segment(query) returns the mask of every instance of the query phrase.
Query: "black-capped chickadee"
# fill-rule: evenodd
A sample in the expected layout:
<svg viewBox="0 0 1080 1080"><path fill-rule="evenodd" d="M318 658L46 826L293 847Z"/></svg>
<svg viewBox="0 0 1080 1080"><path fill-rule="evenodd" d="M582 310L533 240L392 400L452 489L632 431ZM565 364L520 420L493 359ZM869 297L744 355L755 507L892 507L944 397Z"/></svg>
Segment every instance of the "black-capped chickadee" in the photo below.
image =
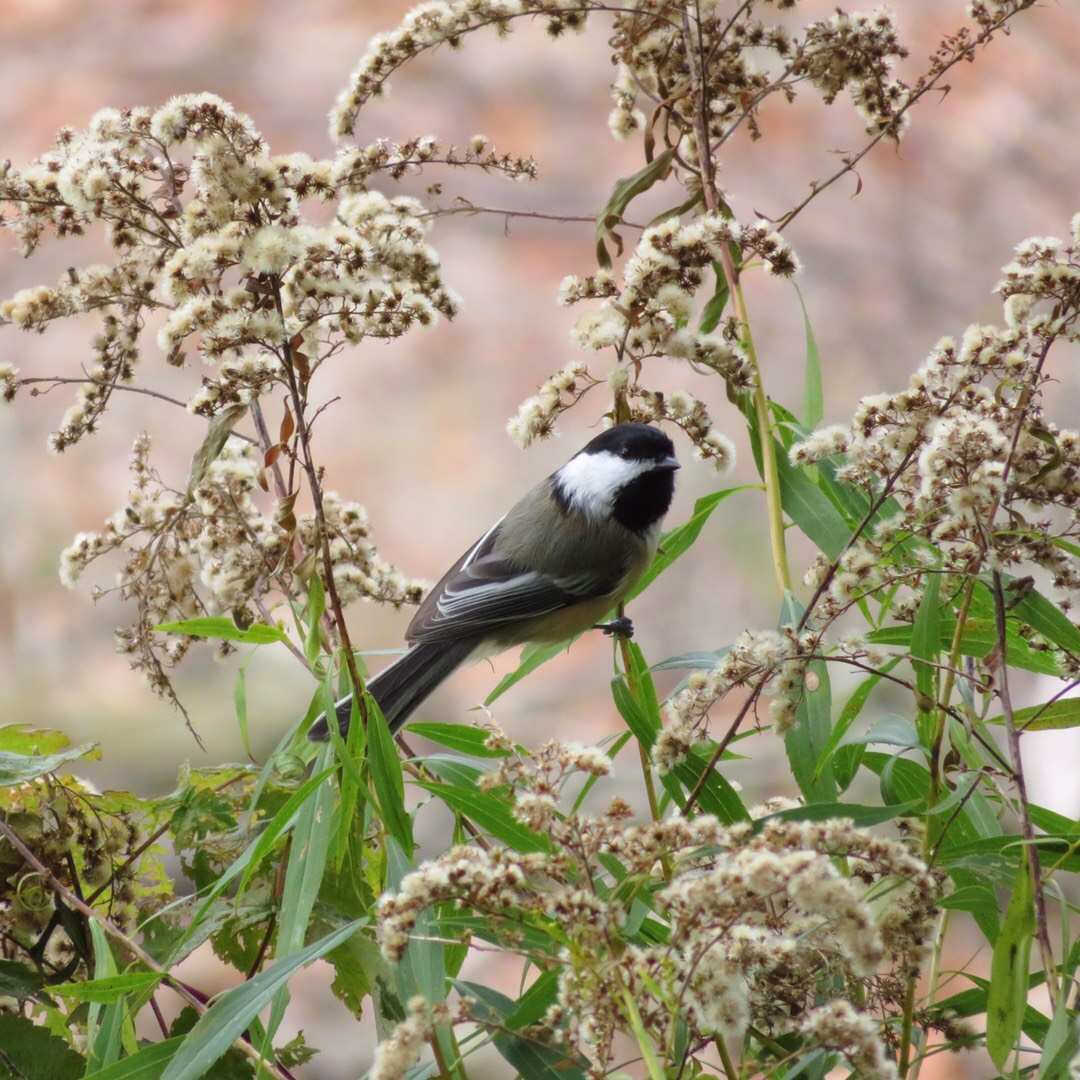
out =
<svg viewBox="0 0 1080 1080"><path fill-rule="evenodd" d="M677 462L671 440L658 429L640 423L626 423L607 429L524 497L456 562L422 602L405 634L410 650L366 684L392 730L399 728L413 711L460 665L527 642L558 642L592 627L626 595L653 559L658 544L661 522L672 500ZM347 730L351 709L351 695L336 703L336 713L343 732ZM325 741L328 731L325 718L314 723L309 737Z"/></svg>

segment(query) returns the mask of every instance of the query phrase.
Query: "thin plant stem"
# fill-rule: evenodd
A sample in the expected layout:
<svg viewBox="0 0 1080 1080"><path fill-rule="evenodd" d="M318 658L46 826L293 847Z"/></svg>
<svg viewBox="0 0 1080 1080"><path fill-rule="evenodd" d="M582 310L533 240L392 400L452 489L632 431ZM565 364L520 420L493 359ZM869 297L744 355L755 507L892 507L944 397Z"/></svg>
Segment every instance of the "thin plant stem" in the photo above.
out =
<svg viewBox="0 0 1080 1080"><path fill-rule="evenodd" d="M644 785L651 817L654 822L658 822L661 817L660 808L653 777L651 760L647 748L637 739L638 743L639 757ZM620 635L618 640L621 657L628 685L634 697L641 697L634 672L628 638ZM613 412L617 423L622 423L629 419L629 411L624 391L617 391L614 397ZM670 879L671 873L670 861L665 854L662 863L665 878ZM623 605L619 603L617 615L623 617Z"/></svg>
<svg viewBox="0 0 1080 1080"><path fill-rule="evenodd" d="M743 330L742 342L755 377L754 404L757 421L768 515L769 531L774 573L781 596L791 590L791 578L786 546L779 478L771 418L760 367L753 340L748 313L741 285L729 251L723 247L721 262L735 301L737 315Z"/></svg>
<svg viewBox="0 0 1080 1080"><path fill-rule="evenodd" d="M47 377L28 377L18 379L15 385L19 387L41 384L50 384L46 390L31 390L31 396L41 396L60 385L93 385L103 387L111 391L118 391L147 396L179 407L186 411L187 407L185 402L162 392L139 386L128 385L114 381L97 379L89 377L72 377L51 376ZM257 442L252 437L231 429L229 436L251 444Z"/></svg>
<svg viewBox="0 0 1080 1080"><path fill-rule="evenodd" d="M688 796L683 813L688 814L696 803L710 774L735 736L743 720L754 705L763 690L768 675L761 678L748 696L709 760Z"/></svg>
<svg viewBox="0 0 1080 1080"><path fill-rule="evenodd" d="M949 920L950 911L946 908L941 915L934 941L929 972L926 1002L927 1007L932 1005L938 988L937 984L940 977L940 963ZM910 1069L909 1080L917 1080L926 1055L925 1051L917 1056Z"/></svg>
<svg viewBox="0 0 1080 1080"><path fill-rule="evenodd" d="M622 1000L631 1029L641 1051L648 1073L650 1080L665 1080L664 1069L658 1057L652 1039L645 1029L635 1002L628 988L622 986Z"/></svg>
<svg viewBox="0 0 1080 1080"><path fill-rule="evenodd" d="M284 344L284 367L292 400L295 420L303 457L303 466L312 496L326 582L326 588L354 694L357 700L361 722L366 731L368 720L367 707L363 697L363 684L359 676L344 614L334 575L334 568L329 545L329 532L324 511L322 487L311 450L309 429L305 413L305 403L301 393L293 361L291 341L286 337ZM288 334L281 296L280 279L272 277L272 288L276 310L284 332Z"/></svg>
<svg viewBox="0 0 1080 1080"><path fill-rule="evenodd" d="M740 1072L733 1062L725 1041L722 1036L717 1035L713 1042L720 1056L724 1071L729 1080L739 1080Z"/></svg>
<svg viewBox="0 0 1080 1080"><path fill-rule="evenodd" d="M459 205L434 209L418 215L422 218L444 217L462 215L470 216L484 214L504 217L504 233L508 232L510 219L517 218L559 223L573 223L588 224L595 227L597 218L595 214L587 215L568 215L510 208L480 206L459 198ZM618 226L636 230L646 229L644 225L620 219Z"/></svg>
<svg viewBox="0 0 1080 1080"><path fill-rule="evenodd" d="M271 438L259 400L255 398L251 403L249 408L264 454L268 452L273 442ZM288 494L288 488L285 482L279 461L275 459L272 466L272 470L275 484L275 490L279 499L285 499Z"/></svg>
<svg viewBox="0 0 1080 1080"><path fill-rule="evenodd" d="M1011 761L1020 807L1021 831L1024 840L1028 866L1032 881L1036 919L1036 935L1044 968L1046 983L1052 1006L1056 1010L1059 995L1052 948L1050 942L1045 897L1042 885L1040 858L1033 827L1020 747L1020 734L1016 728L1009 684L1006 627L1006 605L1001 575L996 568L993 572L993 584L997 645L1000 655L999 694L1008 740Z"/></svg>
<svg viewBox="0 0 1080 1080"><path fill-rule="evenodd" d="M777 465L767 398L752 333L748 310L736 267L726 245L721 245L721 264L741 329L741 342L754 375L754 406L757 422L766 499L773 569L781 596L792 588L786 545ZM710 213L718 213L720 202L715 183L715 164L712 158L707 116L708 102L703 69L704 60L700 40L694 41L689 12L684 8L682 13L684 44L698 101L694 120L698 153L698 165L705 206Z"/></svg>
<svg viewBox="0 0 1080 1080"><path fill-rule="evenodd" d="M898 1071L901 1079L907 1078L911 1060L911 1052L914 1040L913 1019L916 994L916 978L910 978L907 983L904 1000L901 1027L901 1041Z"/></svg>
<svg viewBox="0 0 1080 1080"><path fill-rule="evenodd" d="M915 88L903 106L896 111L894 121L898 122L925 96L939 85L942 79L951 69L962 61L972 61L976 48L987 45L997 32L1005 27L1009 20L1034 4L1034 0L1027 0L1023 5L1003 13L964 48L956 50L955 54L937 68L929 78L925 77ZM855 172L858 164L884 139L892 136L893 127L885 126L856 153L845 155L842 159L842 167L823 180L811 181L809 194L780 218L776 223L776 228L781 231L792 222L804 209L822 193L847 174Z"/></svg>
<svg viewBox="0 0 1080 1080"><path fill-rule="evenodd" d="M924 836L924 857L928 855L935 842L935 832L941 832L931 827L932 811L938 800L942 781L941 773L949 705L955 682L955 673L960 661L960 650L974 592L975 578L969 577L965 586L950 647L949 660L940 692L929 761L928 820Z"/></svg>

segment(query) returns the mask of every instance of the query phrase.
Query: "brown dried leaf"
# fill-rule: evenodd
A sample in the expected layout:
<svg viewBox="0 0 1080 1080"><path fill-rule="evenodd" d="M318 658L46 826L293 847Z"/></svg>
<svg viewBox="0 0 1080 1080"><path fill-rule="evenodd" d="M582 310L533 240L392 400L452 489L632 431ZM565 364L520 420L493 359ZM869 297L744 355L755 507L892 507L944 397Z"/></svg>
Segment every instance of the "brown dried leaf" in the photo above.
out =
<svg viewBox="0 0 1080 1080"><path fill-rule="evenodd" d="M292 436L295 430L295 422L291 412L286 404L284 413L279 432L279 442L284 445L288 443Z"/></svg>

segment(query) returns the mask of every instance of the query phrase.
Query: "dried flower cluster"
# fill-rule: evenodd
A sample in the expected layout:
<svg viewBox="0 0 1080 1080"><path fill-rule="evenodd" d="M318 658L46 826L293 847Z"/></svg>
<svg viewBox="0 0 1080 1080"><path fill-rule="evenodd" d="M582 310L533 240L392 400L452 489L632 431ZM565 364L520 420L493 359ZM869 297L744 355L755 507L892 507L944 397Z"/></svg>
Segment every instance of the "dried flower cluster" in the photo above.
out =
<svg viewBox="0 0 1080 1080"><path fill-rule="evenodd" d="M642 133L651 167L634 179L646 187L674 172L691 198L646 231L623 270L621 284L606 268L593 275L566 278L560 290L561 303L600 299L599 307L578 321L572 338L586 350L614 349L618 363L612 375L624 380L632 369L640 419L676 421L692 436L701 456L726 466L730 447L692 408L671 416L639 381L644 359L663 356L684 359L697 369L719 372L735 394L749 389L754 381L753 365L741 349L739 323L729 319L721 333L694 331L694 295L729 248L744 267L758 259L768 272L789 276L799 269L797 258L769 221L735 222L722 198L704 199L704 188L715 183L709 162L728 139L744 124L755 138L761 134L757 118L764 99L777 94L791 101L803 85L812 85L828 105L845 91L873 137L901 137L910 107L952 63L969 56L975 42L968 27L944 41L929 69L912 87L894 76L894 63L907 55L891 13L881 8L869 14L838 12L797 30L786 19L761 17L762 9L794 8L794 0L751 0L730 12L722 5L701 5L691 12L669 0L646 0L623 12L613 12L612 59L616 66L610 129L617 138ZM580 27L604 4L563 0L439 0L413 8L396 29L373 38L331 115L331 136L341 140L353 132L360 109L372 96L383 93L393 72L414 58L443 44L458 47L470 33L490 26L505 37L518 17L539 17L553 37ZM559 413L572 406L580 395L568 367L524 403L507 427L521 446L552 433ZM1028 2L1015 0L972 11L983 44ZM603 225L618 226L625 205L601 214ZM710 209L684 224L680 215L695 211L703 200ZM654 156L660 143L665 157Z"/></svg>
<svg viewBox="0 0 1080 1080"><path fill-rule="evenodd" d="M661 733L654 749L654 759L662 770L669 771L684 759L693 744L704 737L708 711L716 701L733 688L757 681L775 696L769 710L777 732L782 734L794 724L797 710L805 691L807 658L817 646L818 635L788 626L779 631L744 631L712 670L692 672L685 687L668 702L669 723Z"/></svg>
<svg viewBox="0 0 1080 1080"><path fill-rule="evenodd" d="M644 825L630 823L627 806L618 799L598 818L557 811L559 787L573 771L605 776L611 766L606 754L578 746L549 743L533 756L512 755L501 762L488 786L511 785L520 818L548 838L549 850L524 855L503 849L456 848L404 878L398 891L384 896L379 905L379 937L387 959L400 959L421 911L449 901L484 919L489 932L509 949L524 948L523 928L555 924L563 941L559 997L538 1030L602 1068L610 1061L615 1033L629 1029L624 994L628 992L656 1045L666 1047L673 1015L688 1019L692 1040L718 1035L740 1038L750 1024L775 1036L811 1028L866 1076L895 1076L875 1015L897 1013L896 985L920 964L941 884L902 843L875 837L845 821L803 822L767 819L756 834L749 825L723 827L712 817L672 818ZM645 943L631 930L630 907L640 891L609 886L609 875L618 867L614 882L656 882L654 944ZM857 983L863 987L867 1013L845 1012L840 1001L815 1012L816 996L826 985L837 999ZM837 858L847 859L848 873L841 873Z"/></svg>
<svg viewBox="0 0 1080 1080"><path fill-rule="evenodd" d="M757 110L763 98L779 90L791 101L800 82L810 81L830 104L844 88L872 128L888 128L904 98L904 86L891 77L894 60L905 55L890 14L880 9L869 15L839 13L828 20L810 23L799 35L782 22L762 22L755 9L761 5L781 9L795 7L795 0L766 0L739 6L734 16L721 5L703 5L696 15L699 50L710 57L707 82L709 135L722 141L746 118L757 136ZM489 25L506 37L515 18L531 15L543 19L551 37L582 28L590 11L605 9L599 0L438 0L415 7L394 31L374 36L330 115L331 136L338 139L353 133L359 110L371 96L385 93L388 77L411 59L442 44L459 45L466 34ZM672 111L684 120L689 139L697 106L690 89L694 59L684 46L683 8L670 0L649 0L614 16L613 61L617 66L609 128L617 139L646 129L645 115L637 106L638 98L672 101Z"/></svg>
<svg viewBox="0 0 1080 1080"><path fill-rule="evenodd" d="M888 494L894 505L845 551L828 583L823 612L840 612L860 597L900 586L915 586L915 594L906 598L909 612L917 605L919 584L926 572L973 576L997 569L1018 577L1037 568L1049 576L1066 610L1080 598L1080 565L1069 544L1080 536L1080 432L1060 427L1044 416L1045 361L1052 344L1080 338L1080 239L1075 234L1066 243L1054 238L1032 238L1018 245L1014 261L1005 266L996 290L1004 299L1004 326L970 326L959 341L947 337L938 342L902 392L863 398L851 423L817 432L791 450L797 464L832 458L841 463L837 476L861 487L872 500ZM817 568L816 577L821 582L829 570Z"/></svg>
<svg viewBox="0 0 1080 1080"><path fill-rule="evenodd" d="M242 628L252 621L273 592L289 597L302 591L301 567L314 565L320 549L312 514L294 518L288 505L268 515L255 502L262 465L250 444L235 440L226 445L188 495L164 486L150 464L151 439L144 434L136 440L131 457L132 484L126 504L107 520L102 531L80 533L61 555L60 575L63 583L73 588L89 564L112 551L125 554L115 589L123 599L134 601L137 615L132 625L117 630L118 645L157 693L172 695L166 670L185 656L194 639L154 633L157 623L228 612ZM327 492L325 510L332 537L330 546L335 578L343 601L361 598L400 605L419 602L425 585L406 579L380 556L369 540L365 509ZM95 597L114 590L96 589ZM227 641L218 646L227 653Z"/></svg>
<svg viewBox="0 0 1080 1080"><path fill-rule="evenodd" d="M536 439L546 437L554 433L558 416L578 401L597 382L589 375L584 361L573 361L544 382L535 394L522 402L516 414L507 423L507 433L524 450Z"/></svg>
<svg viewBox="0 0 1080 1080"><path fill-rule="evenodd" d="M371 1080L401 1080L418 1061L423 1048L433 1033L436 1026L450 1021L451 1015L445 1004L430 1005L423 997L418 996L408 1002L408 1016L394 1028L388 1037L380 1042L376 1048L375 1057L368 1075Z"/></svg>
<svg viewBox="0 0 1080 1080"><path fill-rule="evenodd" d="M610 278L567 279L560 290L564 303L604 296L601 306L579 318L571 337L580 347L591 350L616 348L620 358L639 364L652 357L670 356L721 374L734 390L744 390L752 383L752 374L741 348L722 335L689 329L695 294L728 244L740 244L746 258L756 253L779 273L793 273L797 265L794 255L778 235L760 223L744 228L717 213L703 215L686 224L672 216L645 230L637 246L623 268L621 289L608 285Z"/></svg>
<svg viewBox="0 0 1080 1080"><path fill-rule="evenodd" d="M169 693L165 669L186 654L190 639L159 640L150 629L161 620L232 611L241 625L266 609L267 593L299 599L320 552L319 529L327 528L333 577L343 603L362 597L397 604L418 602L423 585L403 578L371 547L364 508L327 494L321 514L296 516L297 477L310 462L295 419L306 425L310 381L328 359L368 338L394 338L456 312L459 301L443 283L437 254L427 240L433 219L416 199L386 196L367 185L379 173L395 179L432 164L476 167L521 179L535 176L535 162L498 153L479 135L462 150L425 138L341 150L333 160L314 160L305 154L272 156L249 119L212 94L177 97L158 109L101 110L83 133L63 129L54 149L21 171L6 163L0 171L0 205L8 208L4 220L31 254L46 235L78 236L95 223L105 223L114 249L113 263L70 270L56 286L24 289L0 305L0 321L41 333L56 319L93 312L102 319L84 381L49 444L61 452L95 430L115 391L130 388L140 361L142 330L157 323L157 344L169 363L182 367L194 353L208 369L186 403L189 410L228 427L250 408L261 454L236 434L183 493L156 479L148 463L149 441L136 441L132 497L101 532L80 534L62 557L61 578L71 586L89 562L119 548L127 553L117 589L138 608L134 625L120 632L121 645L158 691ZM285 395L287 422L277 443L270 442L258 402L276 391ZM305 222L301 205L311 199L335 203L335 216L328 226ZM7 363L0 370L0 394L9 402L23 383L17 370ZM273 478L276 499L265 506L255 486L268 490ZM207 441L212 456L226 440L212 435Z"/></svg>
<svg viewBox="0 0 1080 1080"><path fill-rule="evenodd" d="M674 216L646 230L623 269L621 287L606 269L585 277L567 276L560 285L559 298L564 305L599 299L600 306L579 318L572 331L572 340L582 348L595 351L613 348L617 361L608 379L611 390L629 404L628 418L647 422L670 421L680 427L694 444L699 456L723 471L734 462L734 446L716 429L705 404L683 390L666 396L643 388L637 380L645 360L663 355L687 361L692 367L721 374L733 392L743 392L753 384L752 368L739 345L728 335L690 330L695 293L719 256L720 246L743 240L744 250L756 252L783 273L795 270L795 257L777 234L758 226L743 230L718 214L704 216L684 225ZM524 402L507 426L511 435L522 447L553 432L556 419L597 382L576 362L554 375L535 396Z"/></svg>
<svg viewBox="0 0 1080 1080"><path fill-rule="evenodd" d="M734 445L728 437L716 430L706 404L686 391L678 390L669 393L633 388L628 391L630 419L647 423L669 421L681 429L694 445L697 456L702 460L710 462L719 472L726 472L734 466L736 452Z"/></svg>
<svg viewBox="0 0 1080 1080"><path fill-rule="evenodd" d="M663 769L673 768L705 734L707 710L734 686L752 686L775 694L769 712L779 734L791 727L804 692L808 660L826 653L873 668L885 661L883 651L850 634L827 644L824 632L834 620L868 597L881 597L893 619L911 621L917 614L928 575L938 576L941 597L995 570L1019 580L1038 572L1050 579L1064 611L1080 600L1080 561L1075 552L1080 533L1080 432L1058 426L1044 415L1045 359L1054 343L1080 340L1080 215L1076 215L1068 242L1047 236L1024 240L1003 272L996 291L1004 298L1004 326L971 325L960 340L941 339L902 392L863 398L851 423L823 427L792 447L790 457L795 466L831 461L839 479L860 488L874 513L835 561L819 554L805 580L817 592L812 619L804 630L745 632L713 670L692 672L687 687L668 704L671 722L654 747L654 758ZM1025 631L1035 648L1054 650L1061 673L1080 674L1080 654ZM981 684L993 685L992 655L977 673Z"/></svg>

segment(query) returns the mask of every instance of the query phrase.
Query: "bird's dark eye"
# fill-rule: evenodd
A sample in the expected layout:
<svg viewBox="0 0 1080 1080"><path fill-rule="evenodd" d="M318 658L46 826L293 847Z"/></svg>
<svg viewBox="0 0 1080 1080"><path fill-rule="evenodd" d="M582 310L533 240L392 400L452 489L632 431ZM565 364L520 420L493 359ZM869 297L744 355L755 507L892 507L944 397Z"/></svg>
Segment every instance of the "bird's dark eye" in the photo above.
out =
<svg viewBox="0 0 1080 1080"><path fill-rule="evenodd" d="M620 456L625 459L629 459L631 456L631 451L629 447L625 447L620 450Z"/></svg>

